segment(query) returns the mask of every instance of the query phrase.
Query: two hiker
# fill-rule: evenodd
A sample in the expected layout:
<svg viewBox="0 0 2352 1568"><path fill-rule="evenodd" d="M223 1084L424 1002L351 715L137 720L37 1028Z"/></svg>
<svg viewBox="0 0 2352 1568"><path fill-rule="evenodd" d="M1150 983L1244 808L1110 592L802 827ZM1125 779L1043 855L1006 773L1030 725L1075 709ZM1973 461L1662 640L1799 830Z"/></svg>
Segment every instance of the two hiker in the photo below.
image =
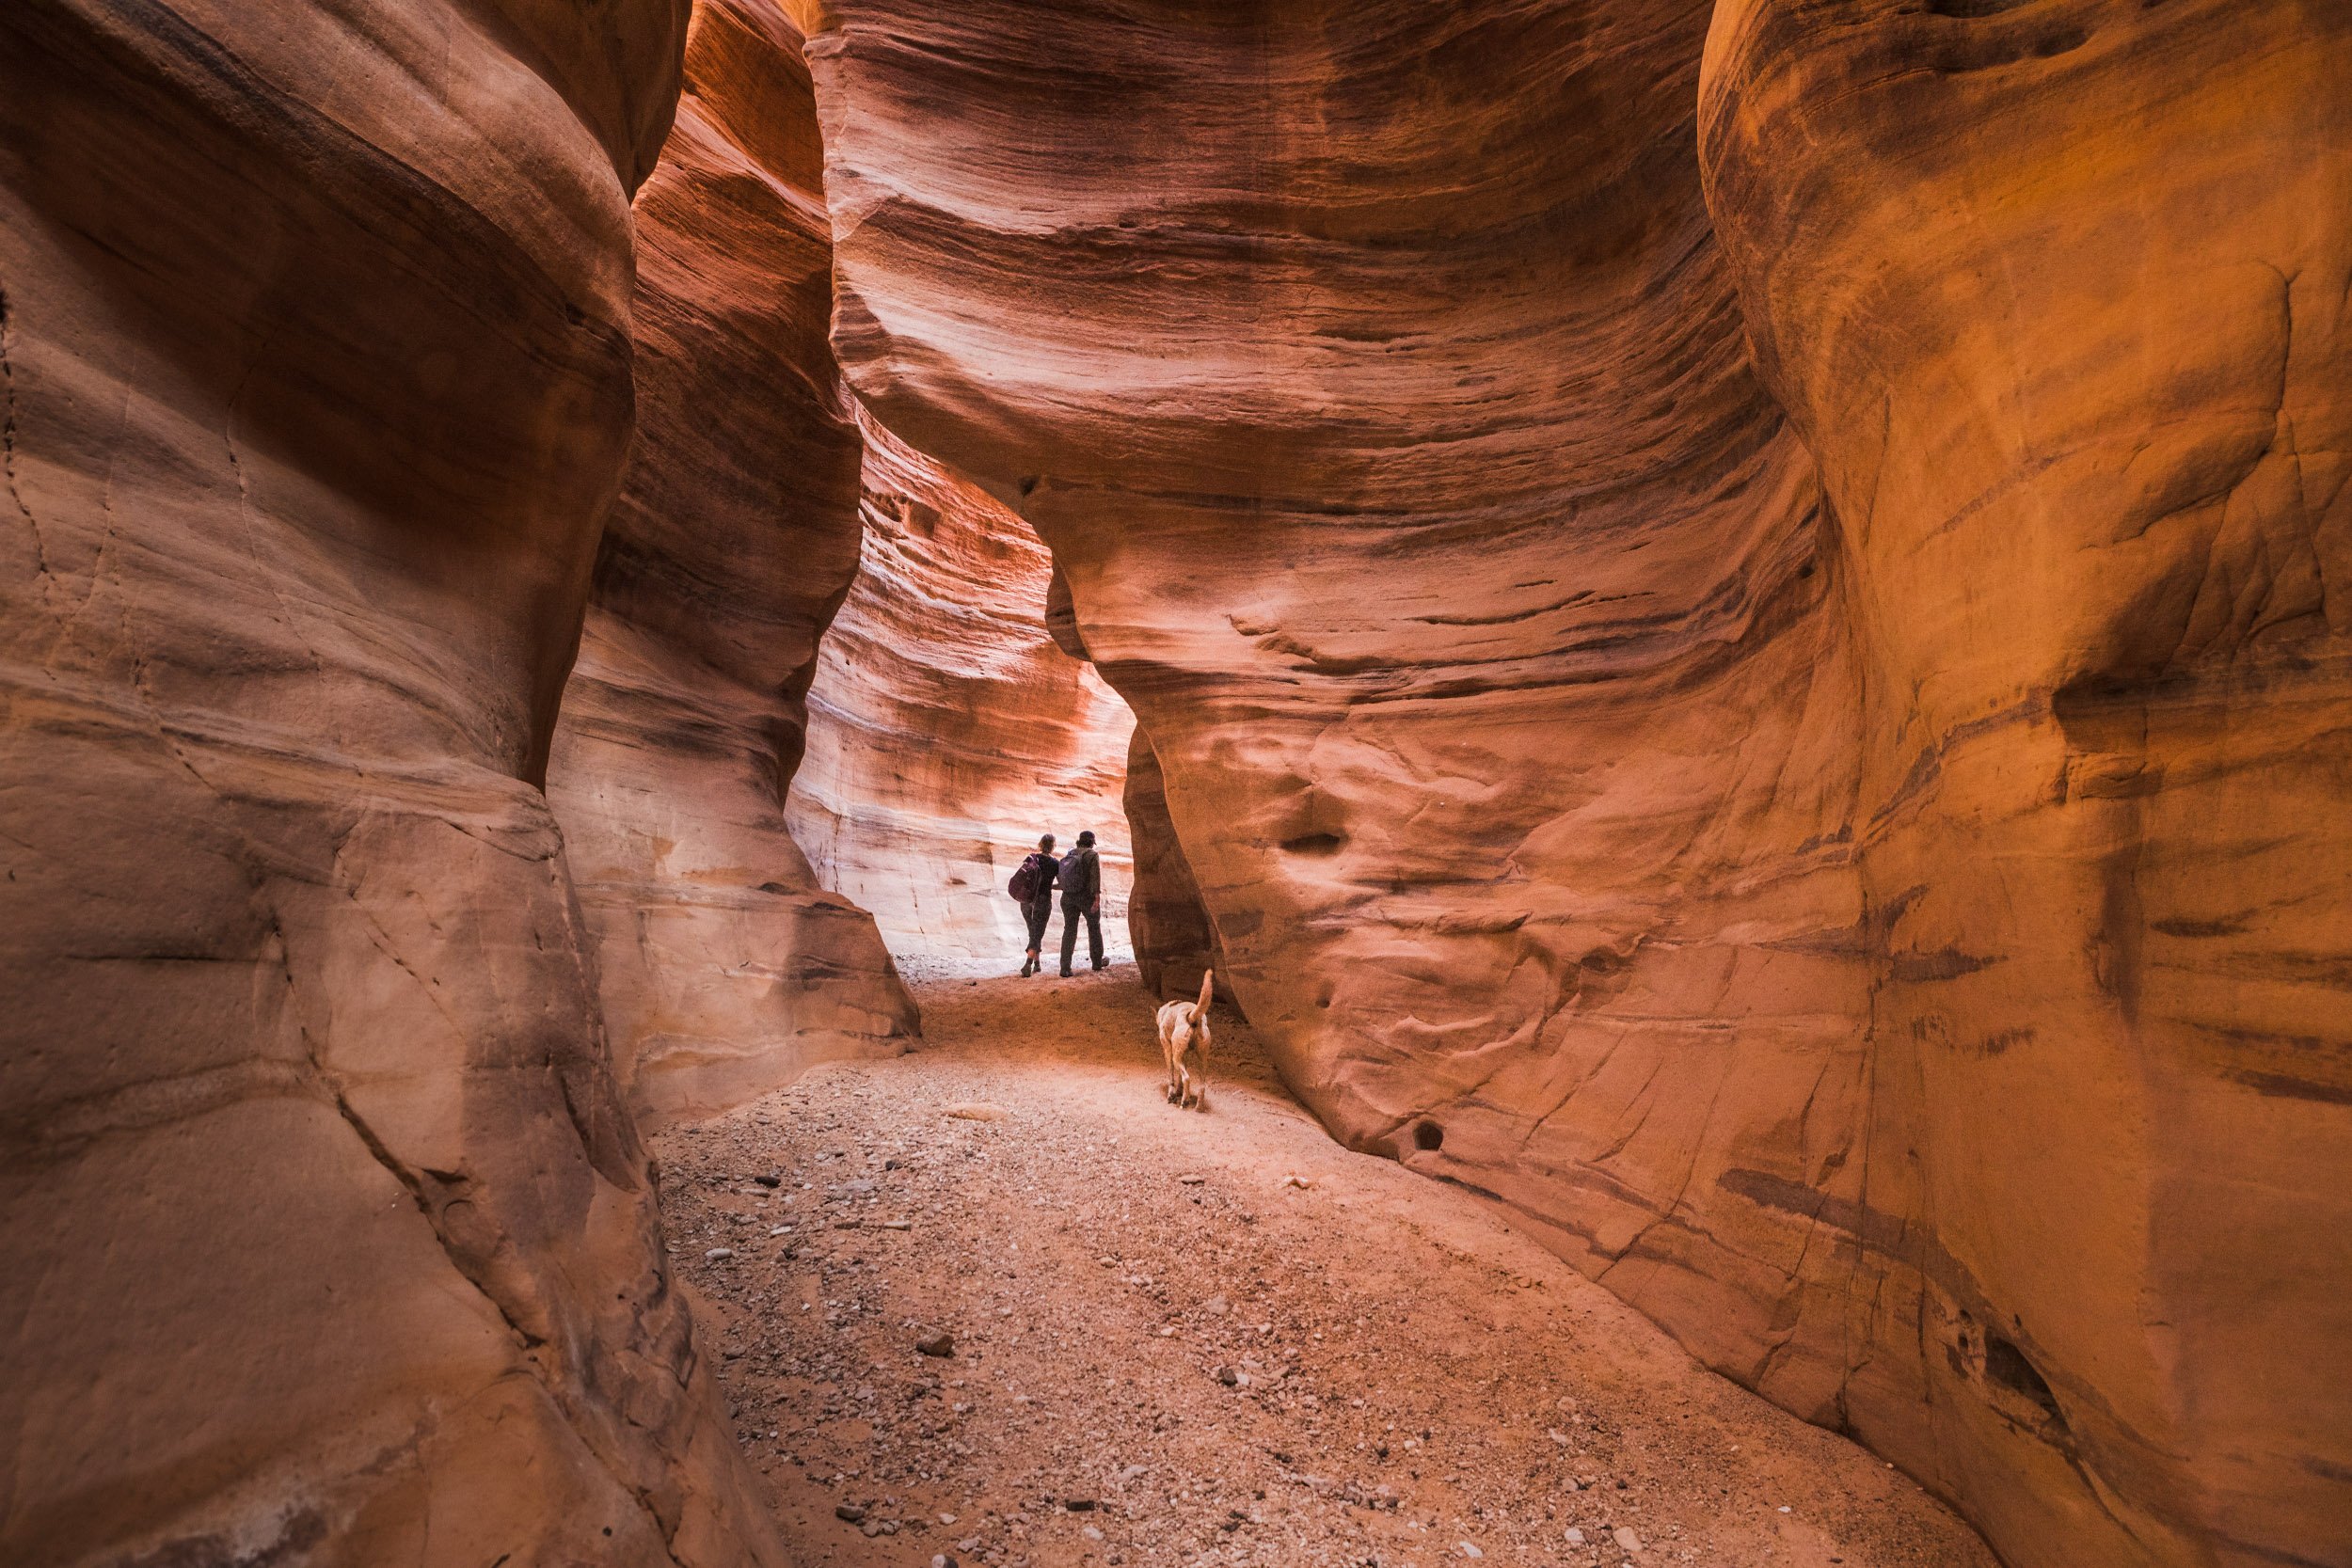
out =
<svg viewBox="0 0 2352 1568"><path fill-rule="evenodd" d="M1026 955L1021 974L1025 977L1041 970L1041 953L1056 891L1060 893L1063 914L1060 974L1070 978L1079 920L1086 921L1092 969L1107 968L1100 911L1102 873L1093 832L1086 830L1068 857L1057 858L1053 852L1056 839L1050 832L1041 837L1037 850L1026 857L1011 878L1009 892L1022 906L1027 931Z"/></svg>

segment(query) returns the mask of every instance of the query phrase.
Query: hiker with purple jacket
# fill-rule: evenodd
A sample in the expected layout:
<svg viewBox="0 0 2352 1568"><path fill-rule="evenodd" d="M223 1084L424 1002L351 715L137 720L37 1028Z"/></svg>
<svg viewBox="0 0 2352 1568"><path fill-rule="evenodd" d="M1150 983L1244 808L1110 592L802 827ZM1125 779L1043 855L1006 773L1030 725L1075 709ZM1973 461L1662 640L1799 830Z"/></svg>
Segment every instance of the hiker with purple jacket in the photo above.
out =
<svg viewBox="0 0 2352 1568"><path fill-rule="evenodd" d="M1025 978L1041 969L1041 951L1046 928L1051 917L1053 895L1059 877L1060 862L1053 853L1056 841L1052 833L1041 835L1036 851L1029 854L1012 875L1009 891L1022 909L1027 934L1026 957L1020 974Z"/></svg>

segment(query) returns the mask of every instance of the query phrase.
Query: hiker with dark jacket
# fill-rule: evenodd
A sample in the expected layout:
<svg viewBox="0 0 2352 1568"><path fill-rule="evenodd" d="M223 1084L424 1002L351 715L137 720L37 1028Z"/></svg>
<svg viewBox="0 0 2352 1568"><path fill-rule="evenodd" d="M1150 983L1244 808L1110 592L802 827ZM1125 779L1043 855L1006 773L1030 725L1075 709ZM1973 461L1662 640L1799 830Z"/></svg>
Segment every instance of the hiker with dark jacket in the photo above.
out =
<svg viewBox="0 0 2352 1568"><path fill-rule="evenodd" d="M1009 890L1021 906L1027 932L1026 957L1020 974L1025 978L1041 970L1041 950L1051 914L1053 897L1062 863L1052 853L1056 841L1052 833L1041 835L1036 851L1028 855L1013 874Z"/></svg>
<svg viewBox="0 0 2352 1568"><path fill-rule="evenodd" d="M1093 970L1107 968L1100 912L1102 876L1092 831L1080 832L1074 849L1061 863L1059 880L1063 916L1060 974L1070 978L1079 919L1086 920Z"/></svg>

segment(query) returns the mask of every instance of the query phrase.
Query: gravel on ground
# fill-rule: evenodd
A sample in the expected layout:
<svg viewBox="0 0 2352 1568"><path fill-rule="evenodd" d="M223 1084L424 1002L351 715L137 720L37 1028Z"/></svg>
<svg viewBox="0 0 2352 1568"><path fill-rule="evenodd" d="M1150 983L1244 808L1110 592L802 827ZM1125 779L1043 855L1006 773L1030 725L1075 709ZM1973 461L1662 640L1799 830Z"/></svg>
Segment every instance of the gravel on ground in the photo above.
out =
<svg viewBox="0 0 2352 1568"><path fill-rule="evenodd" d="M1710 1568L1996 1568L1979 1538L1921 1489L1851 1442L1797 1420L1695 1363L1655 1326L1531 1242L1478 1196L1337 1147L1283 1089L1238 1016L1219 1007L1206 1114L1166 1103L1148 997L1129 964L1101 974L920 983L926 1046L893 1061L827 1065L758 1102L656 1137L670 1241L736 1424L801 1563L849 1568L1281 1565L1707 1565Z"/></svg>

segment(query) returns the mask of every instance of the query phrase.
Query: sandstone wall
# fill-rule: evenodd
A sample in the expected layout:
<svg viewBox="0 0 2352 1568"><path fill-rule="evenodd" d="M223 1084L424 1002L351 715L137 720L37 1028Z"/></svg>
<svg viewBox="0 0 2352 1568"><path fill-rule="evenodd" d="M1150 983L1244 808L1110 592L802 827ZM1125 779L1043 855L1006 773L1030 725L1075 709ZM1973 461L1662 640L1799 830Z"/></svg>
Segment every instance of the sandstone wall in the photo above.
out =
<svg viewBox="0 0 2352 1568"><path fill-rule="evenodd" d="M558 727L548 783L596 952L615 1067L643 1125L721 1107L778 1085L817 1059L902 1049L918 1020L869 916L818 883L785 825L785 797L802 753L818 640L858 569L861 448L827 341L832 279L814 108L799 32L769 0L704 0L688 35L685 96L660 164L636 201L639 265L633 308L641 430L602 541L584 634Z"/></svg>
<svg viewBox="0 0 2352 1568"><path fill-rule="evenodd" d="M1098 833L1106 879L1105 934L1121 950L1131 858L1120 796L1132 715L1091 667L1050 641L1043 623L1052 564L1043 546L1021 517L866 420L864 564L819 651L809 700L808 749L789 802L792 829L825 885L871 911L894 949L930 968L996 972L1019 966L1026 932L1005 884L1041 832L1054 832L1065 852L1084 828ZM1047 942L1057 945L1061 922L1057 910Z"/></svg>
<svg viewBox="0 0 2352 1568"><path fill-rule="evenodd" d="M1908 1158L1872 1163L1857 1214L1928 1276L1920 1311L1856 1330L1954 1345L1956 1367L1931 1354L1923 1409L1868 1432L1971 1503L2003 1543L2090 1538L2106 1524L2156 1561L2256 1563L2352 1560L2352 502L2344 484L2352 439L2352 11L2330 5L1802 5L1743 0L1717 8L1702 102L1709 192L1768 377L1820 462L1864 668L1862 865L1867 923L1886 945L1867 1016L1880 1071L1874 1135ZM1966 1399L1976 1375L2024 1398ZM2064 1486L2074 1472L2095 1479L2096 1506Z"/></svg>
<svg viewBox="0 0 2352 1568"><path fill-rule="evenodd" d="M275 6L16 0L0 13L0 832L9 847L0 890L0 1231L10 1368L0 1383L0 1559L10 1562L732 1563L780 1560L696 1364L660 1248L647 1163L607 1069L580 918L539 780L586 593L595 536L630 432L628 203L668 126L686 8L670 0Z"/></svg>
<svg viewBox="0 0 2352 1568"><path fill-rule="evenodd" d="M1127 907L1127 927L1146 990L1168 999L1198 997L1203 970L1216 970L1216 995L1230 1004L1236 999L1223 973L1226 961L1200 894L1198 883L1168 816L1164 773L1150 742L1139 728L1132 736L1122 792L1123 808L1134 845L1134 878Z"/></svg>
<svg viewBox="0 0 2352 1568"><path fill-rule="evenodd" d="M2310 7L1934 4L1725 7L1709 57L1709 167L1730 256L1703 198L1696 119L1710 7L1683 0L1092 8L976 0L838 0L812 40L837 254L836 350L856 390L893 428L1015 504L1053 547L1086 648L1136 710L1164 770L1167 809L1241 996L1295 1085L1341 1137L1491 1192L1716 1366L1810 1418L1858 1433L1963 1504L2021 1564L2334 1560L2346 1511L2343 1359L2290 1386L2278 1370L2344 1341L2336 1227L2347 1112L2335 1090L2344 856L2325 805L2347 711L2325 626L2342 219L2333 23ZM2225 244L2237 186L2269 183L2268 218ZM2180 637L2210 670L2149 705ZM2207 520L2144 542L2133 510Z"/></svg>

